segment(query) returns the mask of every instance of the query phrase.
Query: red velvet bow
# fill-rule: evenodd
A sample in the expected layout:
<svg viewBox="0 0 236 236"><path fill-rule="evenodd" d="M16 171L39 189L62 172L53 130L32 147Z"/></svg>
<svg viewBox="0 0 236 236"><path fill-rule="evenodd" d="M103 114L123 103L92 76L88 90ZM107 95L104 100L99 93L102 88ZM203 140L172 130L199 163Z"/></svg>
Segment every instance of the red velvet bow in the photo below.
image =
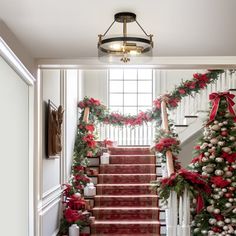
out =
<svg viewBox="0 0 236 236"><path fill-rule="evenodd" d="M233 100L232 99L236 96L227 92L221 92L219 93L213 93L209 95L209 99L211 100L212 104L212 109L210 113L209 123L210 122L214 120L218 110L219 104L220 101L223 96L226 100L228 104L228 108L230 113L235 117L234 119L236 122L236 115L233 108L234 104L235 104Z"/></svg>

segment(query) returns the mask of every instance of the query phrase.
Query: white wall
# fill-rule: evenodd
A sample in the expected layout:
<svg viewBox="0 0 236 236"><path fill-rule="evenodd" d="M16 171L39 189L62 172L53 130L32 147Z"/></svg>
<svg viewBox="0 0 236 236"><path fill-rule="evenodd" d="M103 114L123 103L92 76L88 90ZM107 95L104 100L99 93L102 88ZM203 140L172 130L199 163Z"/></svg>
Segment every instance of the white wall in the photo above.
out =
<svg viewBox="0 0 236 236"><path fill-rule="evenodd" d="M108 85L107 74L107 70L83 70L81 74L83 80L84 92L84 96L87 96L92 97L96 99L98 99L105 105L109 104L108 103L107 96L108 92L108 88L107 83Z"/></svg>
<svg viewBox="0 0 236 236"><path fill-rule="evenodd" d="M167 93L171 92L174 88L180 84L182 80L188 80L193 78L193 74L196 73L197 70L155 70L155 84L156 88L155 89L156 97L164 94ZM201 72L200 70L197 71Z"/></svg>
<svg viewBox="0 0 236 236"><path fill-rule="evenodd" d="M39 236L50 236L54 235L58 232L61 209L61 185L67 181L70 174L75 137L77 125L77 102L78 94L77 90L78 86L78 70L71 70L47 69L41 70L41 76L40 80L41 86L40 92L41 94L40 105L42 108L40 115L41 119L40 126L41 131L40 136L42 147L39 165L41 167L39 173L39 185L41 186L40 195L38 203L39 207L38 215L39 229ZM46 107L49 98L56 106L62 105L65 111L64 113L63 130L63 148L60 159L48 159L46 153L46 131L45 127L46 113Z"/></svg>
<svg viewBox="0 0 236 236"><path fill-rule="evenodd" d="M186 167L190 164L193 157L194 146L196 146L198 142L198 140L202 135L203 130L200 130L182 144L181 145L181 151L179 156L179 160L180 160L183 167Z"/></svg>
<svg viewBox="0 0 236 236"><path fill-rule="evenodd" d="M16 74L14 70L10 68L6 62L0 56L0 105L1 109L0 124L0 153L1 151L0 166L1 192L0 198L1 206L0 223L1 221L1 235L10 235L29 236L29 224L28 220L29 202L29 140L29 86Z"/></svg>

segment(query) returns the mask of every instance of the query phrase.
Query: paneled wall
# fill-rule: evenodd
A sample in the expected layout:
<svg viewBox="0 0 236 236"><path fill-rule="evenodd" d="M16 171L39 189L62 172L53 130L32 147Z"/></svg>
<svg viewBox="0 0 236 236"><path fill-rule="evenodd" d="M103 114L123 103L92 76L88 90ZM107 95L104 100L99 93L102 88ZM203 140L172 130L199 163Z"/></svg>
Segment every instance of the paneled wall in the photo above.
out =
<svg viewBox="0 0 236 236"><path fill-rule="evenodd" d="M33 97L31 94L30 88L4 60L0 55L0 105L1 109L0 126L0 168L1 190L0 200L1 204L1 216L0 214L1 235L20 235L24 236L33 235L31 230L33 227L32 223L33 209L28 205L32 200L33 193L29 178L34 178L29 172L33 169L32 162L33 157L30 149L32 149L31 145L32 131L30 127L32 123L31 116L31 104Z"/></svg>
<svg viewBox="0 0 236 236"><path fill-rule="evenodd" d="M39 165L40 165L39 178L40 194L38 201L39 211L38 209L39 235L42 236L52 236L57 234L59 228L59 224L61 208L61 185L66 182L70 174L75 136L76 135L77 119L77 105L78 93L77 89L78 77L78 70L73 70L45 69L41 70L40 81L40 103L41 107L40 112L40 128L41 132L40 137L42 146ZM63 132L63 149L60 158L54 159L49 159L46 154L46 123L45 125L46 117L46 111L47 103L49 99L57 106L62 105L65 111L64 113Z"/></svg>

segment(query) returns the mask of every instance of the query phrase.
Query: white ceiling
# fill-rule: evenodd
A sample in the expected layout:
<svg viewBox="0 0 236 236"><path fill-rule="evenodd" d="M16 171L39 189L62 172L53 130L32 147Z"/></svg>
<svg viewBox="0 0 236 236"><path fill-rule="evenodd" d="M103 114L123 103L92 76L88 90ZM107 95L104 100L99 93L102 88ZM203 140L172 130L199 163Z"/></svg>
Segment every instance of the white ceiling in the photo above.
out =
<svg viewBox="0 0 236 236"><path fill-rule="evenodd" d="M137 14L137 19L147 32L154 34L154 56L236 56L236 29L235 25L236 19L236 0L98 0L9 0L0 0L0 17L17 37L34 58L57 58L68 59L97 56L97 35L104 32L113 20L113 15L120 11L131 11Z"/></svg>

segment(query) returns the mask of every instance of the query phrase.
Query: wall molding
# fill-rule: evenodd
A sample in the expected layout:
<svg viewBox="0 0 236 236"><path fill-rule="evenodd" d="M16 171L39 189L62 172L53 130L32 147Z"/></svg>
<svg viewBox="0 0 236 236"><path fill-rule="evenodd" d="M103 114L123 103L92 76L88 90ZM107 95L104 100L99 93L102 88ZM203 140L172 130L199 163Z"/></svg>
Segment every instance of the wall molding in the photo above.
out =
<svg viewBox="0 0 236 236"><path fill-rule="evenodd" d="M149 62L136 64L129 63L129 65L125 65L126 68L130 68L140 66L138 67L146 68L169 69L207 69L212 68L210 69L219 68L236 68L236 56L220 56L216 57L210 56L208 57L153 57ZM120 68L125 66L123 64L115 65L111 65L100 62L97 57L87 57L89 58L67 59L41 59L35 60L39 68L56 69L89 69Z"/></svg>
<svg viewBox="0 0 236 236"><path fill-rule="evenodd" d="M0 54L7 62L11 67L13 69L14 69L17 74L29 85L33 85L36 80L35 79L33 76L19 59L6 43L3 39L4 38L0 37Z"/></svg>

